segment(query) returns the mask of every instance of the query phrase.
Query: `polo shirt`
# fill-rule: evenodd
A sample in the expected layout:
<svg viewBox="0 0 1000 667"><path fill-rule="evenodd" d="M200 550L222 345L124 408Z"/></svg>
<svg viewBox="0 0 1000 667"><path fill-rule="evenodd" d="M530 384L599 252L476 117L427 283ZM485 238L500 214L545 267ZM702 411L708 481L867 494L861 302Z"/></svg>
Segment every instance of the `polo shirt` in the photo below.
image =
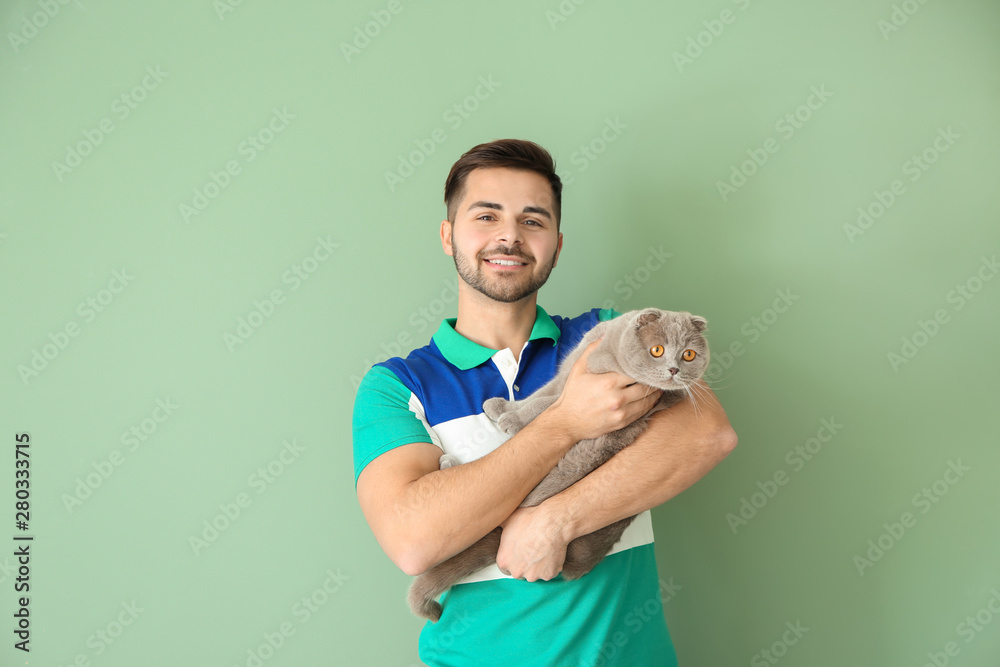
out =
<svg viewBox="0 0 1000 667"><path fill-rule="evenodd" d="M507 576L494 564L466 578L441 595L443 614L437 623L426 621L419 638L419 658L431 667L464 667L468 665L516 665L524 667L676 666L677 659L663 613L650 513L646 511L637 516L611 551L593 570L575 581L566 581L560 573L553 580L529 582ZM499 396L512 400L527 397L554 377L563 358L573 350L592 326L621 314L611 309L594 308L574 318L550 316L538 305L530 336L516 361L510 349L493 350L473 342L455 331L456 318L444 319L428 345L412 351L405 359L394 357L371 367L359 385L353 412L353 443L355 483L363 469L379 455L407 443L432 443L465 464L489 453L509 439L482 411L486 399Z"/></svg>

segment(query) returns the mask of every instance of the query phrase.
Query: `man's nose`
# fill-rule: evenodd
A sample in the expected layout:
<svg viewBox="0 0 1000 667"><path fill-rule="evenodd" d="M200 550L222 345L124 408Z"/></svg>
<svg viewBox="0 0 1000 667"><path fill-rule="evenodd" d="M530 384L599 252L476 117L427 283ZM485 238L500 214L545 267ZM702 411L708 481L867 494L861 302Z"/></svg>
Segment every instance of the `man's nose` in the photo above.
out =
<svg viewBox="0 0 1000 667"><path fill-rule="evenodd" d="M522 231L519 223L515 220L508 220L501 225L497 231L496 240L507 244L522 243Z"/></svg>

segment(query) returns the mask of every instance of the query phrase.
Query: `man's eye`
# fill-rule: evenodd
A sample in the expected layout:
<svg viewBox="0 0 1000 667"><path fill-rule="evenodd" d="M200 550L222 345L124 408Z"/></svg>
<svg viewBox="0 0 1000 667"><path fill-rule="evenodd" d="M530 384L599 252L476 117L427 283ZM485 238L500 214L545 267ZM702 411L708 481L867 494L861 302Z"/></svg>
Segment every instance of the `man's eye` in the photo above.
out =
<svg viewBox="0 0 1000 667"><path fill-rule="evenodd" d="M497 219L491 214L484 214L477 217L477 220L487 220L485 219L493 220ZM527 224L531 224L539 227L544 226L539 221L532 219L528 219L524 221Z"/></svg>

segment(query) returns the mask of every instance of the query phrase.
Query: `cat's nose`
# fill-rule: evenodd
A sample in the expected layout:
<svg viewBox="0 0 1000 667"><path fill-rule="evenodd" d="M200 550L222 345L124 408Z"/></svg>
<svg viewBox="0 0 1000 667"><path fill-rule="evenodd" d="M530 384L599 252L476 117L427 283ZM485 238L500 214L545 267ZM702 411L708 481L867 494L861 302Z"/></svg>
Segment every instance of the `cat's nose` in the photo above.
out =
<svg viewBox="0 0 1000 667"><path fill-rule="evenodd" d="M668 369L672 376L678 374L676 373L680 370L676 367L672 367Z"/></svg>

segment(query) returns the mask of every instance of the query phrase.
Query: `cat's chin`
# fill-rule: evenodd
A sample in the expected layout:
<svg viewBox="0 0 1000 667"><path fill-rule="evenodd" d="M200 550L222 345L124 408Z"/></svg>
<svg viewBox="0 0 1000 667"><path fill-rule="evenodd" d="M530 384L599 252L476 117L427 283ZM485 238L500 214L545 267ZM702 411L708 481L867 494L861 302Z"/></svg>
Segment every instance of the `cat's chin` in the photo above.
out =
<svg viewBox="0 0 1000 667"><path fill-rule="evenodd" d="M679 379L675 377L671 377L662 382L661 386L659 387L665 391L677 391L686 389L691 383L682 379Z"/></svg>

